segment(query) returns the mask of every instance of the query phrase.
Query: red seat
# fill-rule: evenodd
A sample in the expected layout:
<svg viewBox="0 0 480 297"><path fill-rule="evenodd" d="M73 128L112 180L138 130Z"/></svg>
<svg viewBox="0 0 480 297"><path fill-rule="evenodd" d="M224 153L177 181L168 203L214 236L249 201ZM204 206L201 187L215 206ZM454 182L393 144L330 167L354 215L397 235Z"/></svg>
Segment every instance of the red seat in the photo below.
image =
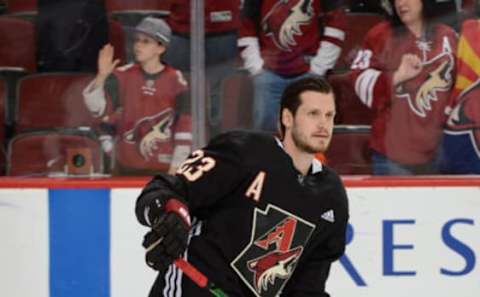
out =
<svg viewBox="0 0 480 297"><path fill-rule="evenodd" d="M252 110L253 88L252 80L246 72L238 71L236 73L224 79L222 83L222 90L221 92L223 108L222 123L222 130L245 128L250 128L252 121Z"/></svg>
<svg viewBox="0 0 480 297"><path fill-rule="evenodd" d="M45 129L63 127L75 128L85 126L92 126L95 120L91 115L84 104L82 93L84 88L93 77L89 74L65 73L43 73L23 77L19 82L17 97L15 121L15 129L16 133L34 129Z"/></svg>
<svg viewBox="0 0 480 297"><path fill-rule="evenodd" d="M7 174L13 176L25 176L80 175L90 175L103 173L103 155L100 144L96 139L86 134L79 131L69 130L55 132L53 131L42 131L20 134L11 139L8 148L8 163Z"/></svg>
<svg viewBox="0 0 480 297"><path fill-rule="evenodd" d="M169 9L170 1L172 0L106 0L105 2L106 10L109 12L115 11L132 10L164 10L164 11Z"/></svg>
<svg viewBox="0 0 480 297"><path fill-rule="evenodd" d="M372 174L370 150L369 148L370 130L370 126L351 125L353 126L335 126L330 147L326 153L327 165L335 170L338 174Z"/></svg>
<svg viewBox="0 0 480 297"><path fill-rule="evenodd" d="M329 75L328 79L334 90L336 97L336 105L337 110L336 123L341 124L354 125L359 124L361 125L370 125L373 115L373 111L363 104L355 93L352 82L348 73L337 73Z"/></svg>
<svg viewBox="0 0 480 297"><path fill-rule="evenodd" d="M7 12L10 14L35 14L37 10L37 0L10 0L8 1L7 2Z"/></svg>
<svg viewBox="0 0 480 297"><path fill-rule="evenodd" d="M28 21L12 17L2 16L0 20L0 67L17 67L22 68L30 72L34 72L36 68L34 25Z"/></svg>
<svg viewBox="0 0 480 297"><path fill-rule="evenodd" d="M341 55L338 60L335 69L349 69L350 65L353 60L357 50L362 44L366 34L373 26L384 20L384 18L382 15L373 13L346 13L347 21L347 26L345 40Z"/></svg>

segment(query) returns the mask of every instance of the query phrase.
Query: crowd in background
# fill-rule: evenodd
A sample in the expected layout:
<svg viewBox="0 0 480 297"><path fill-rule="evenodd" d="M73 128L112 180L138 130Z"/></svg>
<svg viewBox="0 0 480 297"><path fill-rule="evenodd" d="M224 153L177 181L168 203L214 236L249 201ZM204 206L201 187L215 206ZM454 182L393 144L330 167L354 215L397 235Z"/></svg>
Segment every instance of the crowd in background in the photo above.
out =
<svg viewBox="0 0 480 297"><path fill-rule="evenodd" d="M253 129L278 134L278 112L281 93L289 83L305 77L326 77L332 84L337 95L337 118L330 152L318 157L342 174L404 175L480 173L480 108L477 97L480 72L480 49L474 42L480 35L476 0L439 1L435 0L255 0L205 0L204 29L205 33L206 127L209 138L231 129ZM191 20L189 0L75 0L0 1L0 96L4 122L0 129L3 152L0 163L3 174L28 176L81 175L151 175L159 171L174 172L192 149L192 128L199 123L192 122L191 65Z"/></svg>

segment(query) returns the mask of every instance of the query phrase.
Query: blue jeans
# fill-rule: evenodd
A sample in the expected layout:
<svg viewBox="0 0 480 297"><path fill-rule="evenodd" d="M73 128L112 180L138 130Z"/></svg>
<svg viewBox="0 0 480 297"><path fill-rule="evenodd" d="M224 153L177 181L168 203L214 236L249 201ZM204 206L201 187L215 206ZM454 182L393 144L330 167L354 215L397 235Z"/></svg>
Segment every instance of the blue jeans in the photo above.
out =
<svg viewBox="0 0 480 297"><path fill-rule="evenodd" d="M208 85L209 96L207 99L207 111L210 136L214 136L221 132L223 108L222 104L221 91L222 83L225 78L234 73L235 67L235 59L237 55L237 35L234 33L215 36L207 36L205 42L205 66L206 82ZM168 64L181 71L188 76L190 72L190 39L187 37L173 34L168 48L163 56L163 60Z"/></svg>
<svg viewBox="0 0 480 297"><path fill-rule="evenodd" d="M284 90L289 84L295 81L308 76L308 73L293 77L284 77L268 70L264 70L259 74L253 76L254 91L253 114L253 128L256 130L260 130L273 132L277 132L278 128L278 120L281 97Z"/></svg>
<svg viewBox="0 0 480 297"><path fill-rule="evenodd" d="M384 155L374 151L372 151L372 155L373 175L397 175L401 176L410 175L433 174L437 174L439 173L437 160L428 163L417 165L408 165L399 163L392 160L388 158Z"/></svg>

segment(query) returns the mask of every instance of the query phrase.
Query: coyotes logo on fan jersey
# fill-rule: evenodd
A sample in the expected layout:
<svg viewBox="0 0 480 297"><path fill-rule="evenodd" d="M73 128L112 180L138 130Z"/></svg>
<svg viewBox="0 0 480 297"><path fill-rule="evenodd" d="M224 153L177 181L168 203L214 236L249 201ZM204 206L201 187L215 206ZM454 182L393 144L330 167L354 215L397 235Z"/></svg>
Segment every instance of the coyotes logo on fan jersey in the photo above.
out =
<svg viewBox="0 0 480 297"><path fill-rule="evenodd" d="M418 77L403 84L397 92L398 97L407 99L410 109L417 115L424 118L427 116L427 112L431 111L433 102L438 101L438 92L449 92L453 82L452 72L454 67L454 56L449 42L447 37L444 37L443 44L443 51L438 55L429 60L426 60L426 53L429 49L428 43L419 43L418 45L424 54L422 61L423 68L427 68L427 71L421 71L425 75L422 77Z"/></svg>
<svg viewBox="0 0 480 297"><path fill-rule="evenodd" d="M280 208L269 204L264 212L255 207L252 228L251 241L237 257L232 261L231 266L245 283L253 292L257 297L272 297L277 296L293 273L301 255L315 227L315 225L296 216Z"/></svg>
<svg viewBox="0 0 480 297"><path fill-rule="evenodd" d="M156 151L161 151L160 145L171 141L172 137L172 126L174 119L174 112L172 108L168 108L152 116L145 117L137 121L132 129L124 133L124 140L129 143L134 143L138 145L140 153L147 160L151 160L158 152Z"/></svg>
<svg viewBox="0 0 480 297"><path fill-rule="evenodd" d="M265 35L271 37L275 45L280 49L284 51L291 51L291 47L298 45L295 39L295 35L304 35L300 26L308 24L312 21L314 14L314 10L312 6L313 0L300 0L296 1L290 0L279 0L268 12L262 20L261 25L262 30L265 32Z"/></svg>

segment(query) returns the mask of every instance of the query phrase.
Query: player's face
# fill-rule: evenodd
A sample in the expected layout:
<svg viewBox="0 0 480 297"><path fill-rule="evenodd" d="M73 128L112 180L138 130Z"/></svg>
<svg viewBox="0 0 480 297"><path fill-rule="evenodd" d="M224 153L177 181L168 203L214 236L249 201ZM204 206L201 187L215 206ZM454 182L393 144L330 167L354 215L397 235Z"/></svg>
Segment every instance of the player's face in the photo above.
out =
<svg viewBox="0 0 480 297"><path fill-rule="evenodd" d="M291 136L294 143L299 150L312 154L314 153L326 151L330 142L333 130L335 112L334 93L325 94L314 91L305 91L299 96L302 102L293 118L293 122L291 128Z"/></svg>
<svg viewBox="0 0 480 297"><path fill-rule="evenodd" d="M422 0L395 0L395 7L396 11L402 22L406 25L411 25L422 20L422 13L423 7Z"/></svg>
<svg viewBox="0 0 480 297"><path fill-rule="evenodd" d="M142 33L136 33L135 36L133 49L134 49L135 60L141 64L148 62L152 60L159 60L159 56L165 51L165 47L157 42L156 40Z"/></svg>

